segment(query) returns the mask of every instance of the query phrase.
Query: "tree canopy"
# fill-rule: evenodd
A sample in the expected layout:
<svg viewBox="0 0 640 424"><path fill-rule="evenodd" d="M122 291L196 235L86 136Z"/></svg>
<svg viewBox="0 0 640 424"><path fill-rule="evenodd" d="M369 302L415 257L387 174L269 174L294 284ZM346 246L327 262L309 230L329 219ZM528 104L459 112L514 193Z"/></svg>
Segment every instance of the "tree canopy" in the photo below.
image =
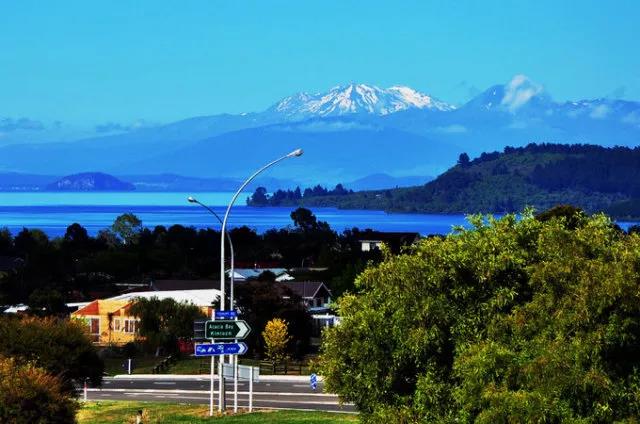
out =
<svg viewBox="0 0 640 424"><path fill-rule="evenodd" d="M193 324L195 320L206 317L203 311L193 304L181 303L169 298L160 300L156 296L149 299L137 297L129 312L140 319L139 335L143 337L148 347L155 350L157 356L160 349L175 350L177 337L193 337Z"/></svg>
<svg viewBox="0 0 640 424"><path fill-rule="evenodd" d="M74 391L74 384L78 384L88 379L95 385L99 385L102 380L104 365L86 332L85 326L81 323L64 319L25 317L26 318L0 317L0 356L12 357L22 363L32 363L60 379L63 389L70 391Z"/></svg>
<svg viewBox="0 0 640 424"><path fill-rule="evenodd" d="M356 404L365 422L611 422L618 421L635 422L640 413L640 235L622 233L603 215L588 217L578 212L569 222L566 215L537 219L527 210L519 221L513 214L500 219L471 217L472 229L460 229L447 237L423 239L411 252L386 258L381 264L367 268L356 281L360 294L344 296L339 302L341 324L324 332L322 366L327 389Z"/></svg>

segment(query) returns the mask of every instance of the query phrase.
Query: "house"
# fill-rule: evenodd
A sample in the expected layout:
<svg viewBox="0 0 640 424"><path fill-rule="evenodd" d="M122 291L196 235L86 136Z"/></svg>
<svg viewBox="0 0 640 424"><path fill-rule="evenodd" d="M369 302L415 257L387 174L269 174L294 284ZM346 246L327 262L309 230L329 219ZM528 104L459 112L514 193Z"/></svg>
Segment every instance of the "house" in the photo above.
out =
<svg viewBox="0 0 640 424"><path fill-rule="evenodd" d="M263 272L268 271L273 273L276 277L276 281L280 282L285 281L290 281L294 279L288 272L286 268L234 268L234 281L239 282L244 282L250 279L254 278L258 278ZM228 277L232 276L230 270L226 271Z"/></svg>
<svg viewBox="0 0 640 424"><path fill-rule="evenodd" d="M209 317L212 312L212 302L220 297L220 291L216 289L200 289L198 290L159 290L132 292L125 293L114 297L102 300L95 300L83 306L71 313L71 319L81 319L86 325L93 342L100 345L123 344L136 340L139 323L139 319L130 313L131 306L137 298L144 298L149 299L154 297L161 300L171 298L178 302L188 303L196 305Z"/></svg>
<svg viewBox="0 0 640 424"><path fill-rule="evenodd" d="M312 312L315 308L325 308L331 301L331 292L323 282L311 282L307 281L299 282L288 281L286 282L281 282L282 286L286 287L302 299L306 307Z"/></svg>
<svg viewBox="0 0 640 424"><path fill-rule="evenodd" d="M390 247L392 252L397 253L401 251L402 247L411 245L420 239L420 234L416 232L383 232L368 230L362 232L358 240L361 246L361 251L365 252L380 249L383 243Z"/></svg>
<svg viewBox="0 0 640 424"><path fill-rule="evenodd" d="M124 344L135 340L139 323L139 319L133 316L129 313L129 309L132 302L125 300L117 300L107 299L105 300L95 300L71 313L71 319L76 319L82 321L87 327L91 340L95 343L100 345L119 344Z"/></svg>

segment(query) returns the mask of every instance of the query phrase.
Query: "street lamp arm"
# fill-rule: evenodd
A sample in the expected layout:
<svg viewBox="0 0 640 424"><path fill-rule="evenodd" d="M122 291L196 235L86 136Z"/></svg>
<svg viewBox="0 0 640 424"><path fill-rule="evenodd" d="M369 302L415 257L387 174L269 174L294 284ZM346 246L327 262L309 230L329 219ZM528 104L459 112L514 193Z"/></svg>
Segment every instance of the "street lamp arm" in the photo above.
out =
<svg viewBox="0 0 640 424"><path fill-rule="evenodd" d="M193 203L196 203L201 206L207 210L213 215L214 215L221 225L223 222L219 215L212 209L198 200L192 197L189 197L189 201ZM233 244L229 233L227 232L226 231L226 235L229 246L230 246L231 256L233 258L235 257ZM232 271L233 274L233 268L231 271Z"/></svg>
<svg viewBox="0 0 640 424"><path fill-rule="evenodd" d="M256 171L241 185L232 198L227 207L222 223L222 231L225 232L229 214L232 207L238 197L249 183L258 175L275 164L288 158L300 156L303 152L302 149L298 149L265 165ZM221 238L221 288L224 287L224 239ZM221 301L221 309L224 310L225 306L224 288L222 291L223 295Z"/></svg>

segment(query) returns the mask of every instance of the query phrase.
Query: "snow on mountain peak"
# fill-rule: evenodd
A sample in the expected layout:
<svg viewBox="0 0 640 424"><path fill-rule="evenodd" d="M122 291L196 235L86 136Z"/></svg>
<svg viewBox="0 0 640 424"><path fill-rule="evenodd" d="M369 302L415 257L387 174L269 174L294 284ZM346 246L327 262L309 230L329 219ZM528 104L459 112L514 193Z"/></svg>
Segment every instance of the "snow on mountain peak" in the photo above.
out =
<svg viewBox="0 0 640 424"><path fill-rule="evenodd" d="M310 115L315 116L339 116L347 114L356 114L360 113L384 115L412 108L446 111L453 110L453 106L405 86L393 86L387 89L383 89L373 85L350 83L352 84L335 86L327 92L314 94L300 93L287 97L269 109L293 118L305 117Z"/></svg>

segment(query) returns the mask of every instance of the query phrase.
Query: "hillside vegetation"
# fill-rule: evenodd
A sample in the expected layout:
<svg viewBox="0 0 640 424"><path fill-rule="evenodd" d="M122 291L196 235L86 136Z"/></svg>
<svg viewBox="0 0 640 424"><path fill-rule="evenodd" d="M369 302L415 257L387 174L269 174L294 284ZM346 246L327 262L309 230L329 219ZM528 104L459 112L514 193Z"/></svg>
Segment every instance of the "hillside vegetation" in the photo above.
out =
<svg viewBox="0 0 640 424"><path fill-rule="evenodd" d="M570 204L580 207L589 212L604 211L618 217L640 217L640 174L640 148L615 147L611 148L589 145L532 144L521 148L506 147L503 152L485 153L471 161L466 154L461 154L457 164L434 180L422 186L351 193L347 190L323 192L317 190L305 191L303 197L275 195L262 204L271 205L278 199L310 206L332 206L348 209L376 209L399 212L446 213L502 213L522 210L527 206L532 206L538 210L544 210L558 204ZM250 203L259 204L251 199Z"/></svg>

